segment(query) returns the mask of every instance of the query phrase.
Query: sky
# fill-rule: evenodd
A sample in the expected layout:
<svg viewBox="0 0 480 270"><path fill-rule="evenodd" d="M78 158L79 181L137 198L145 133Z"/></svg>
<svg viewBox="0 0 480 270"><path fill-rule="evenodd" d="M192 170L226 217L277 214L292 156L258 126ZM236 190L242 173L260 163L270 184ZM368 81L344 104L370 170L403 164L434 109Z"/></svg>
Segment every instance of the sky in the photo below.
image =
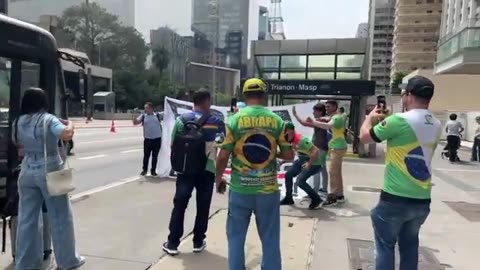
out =
<svg viewBox="0 0 480 270"><path fill-rule="evenodd" d="M282 0L282 14L284 18L284 26L287 38L292 39L335 38L354 37L359 23L368 21L368 16L369 0ZM138 8L136 11L136 25L149 41L149 30L162 26L167 24L181 35L187 35L191 34L190 28L191 18L191 0L136 0ZM253 0L264 6L270 9L270 0ZM166 8L177 11L180 10L183 12L165 12ZM151 18L156 18L156 20L151 20Z"/></svg>
<svg viewBox="0 0 480 270"><path fill-rule="evenodd" d="M368 16L369 0L282 0L282 14L284 18L284 30L288 39L303 39L326 38L334 38L355 37L358 24L362 22L368 22ZM260 4L270 8L270 0L260 0Z"/></svg>

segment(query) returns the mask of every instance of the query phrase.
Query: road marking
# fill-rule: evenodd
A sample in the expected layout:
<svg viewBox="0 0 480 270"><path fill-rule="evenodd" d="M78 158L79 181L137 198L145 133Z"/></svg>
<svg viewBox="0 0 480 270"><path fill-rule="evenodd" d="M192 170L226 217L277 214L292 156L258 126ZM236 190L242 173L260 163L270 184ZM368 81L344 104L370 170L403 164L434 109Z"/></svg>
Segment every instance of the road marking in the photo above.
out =
<svg viewBox="0 0 480 270"><path fill-rule="evenodd" d="M70 198L72 202L78 201L84 199L84 198L94 194L114 188L119 186L137 181L143 179L143 177L137 176L134 177L126 178L119 181L115 182L102 186L98 187L82 192L72 195Z"/></svg>
<svg viewBox="0 0 480 270"><path fill-rule="evenodd" d="M124 154L136 152L139 152L143 150L144 149L133 149L129 150L123 151L120 153Z"/></svg>
<svg viewBox="0 0 480 270"><path fill-rule="evenodd" d="M142 139L142 136L140 135L138 136L132 137L118 138L112 139L98 140L94 141L80 142L75 143L78 144L82 144L80 145L86 144L103 143L109 143L119 141L131 140Z"/></svg>
<svg viewBox="0 0 480 270"><path fill-rule="evenodd" d="M88 160L100 158L108 156L106 155L101 154L103 155L99 155L84 157L78 158L78 160Z"/></svg>

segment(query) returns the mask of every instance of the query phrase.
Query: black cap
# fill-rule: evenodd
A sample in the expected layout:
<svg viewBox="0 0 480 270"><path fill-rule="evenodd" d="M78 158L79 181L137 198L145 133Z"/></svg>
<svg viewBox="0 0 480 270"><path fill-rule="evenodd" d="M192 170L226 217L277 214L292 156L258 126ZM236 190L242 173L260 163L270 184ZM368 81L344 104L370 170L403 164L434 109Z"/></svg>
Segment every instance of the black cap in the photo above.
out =
<svg viewBox="0 0 480 270"><path fill-rule="evenodd" d="M432 81L426 77L417 75L409 79L409 80L405 88L405 93L410 93L411 95L419 97L424 99L429 100L433 97L434 93L434 85Z"/></svg>

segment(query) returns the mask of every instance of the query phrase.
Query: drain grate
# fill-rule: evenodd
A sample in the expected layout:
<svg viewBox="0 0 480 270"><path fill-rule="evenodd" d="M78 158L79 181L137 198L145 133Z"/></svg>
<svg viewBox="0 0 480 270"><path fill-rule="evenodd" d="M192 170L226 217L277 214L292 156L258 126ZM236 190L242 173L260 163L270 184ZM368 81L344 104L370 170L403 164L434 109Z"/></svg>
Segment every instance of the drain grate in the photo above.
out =
<svg viewBox="0 0 480 270"><path fill-rule="evenodd" d="M471 222L480 222L480 204L469 203L465 202L452 202L444 201L444 203L450 207L453 210L462 216L467 220Z"/></svg>
<svg viewBox="0 0 480 270"><path fill-rule="evenodd" d="M352 191L363 192L377 193L381 192L381 189L372 187L360 186L352 186Z"/></svg>
<svg viewBox="0 0 480 270"><path fill-rule="evenodd" d="M374 243L371 241L356 239L347 239L349 256L351 270L374 270ZM419 247L419 270L445 270L445 267L441 265L438 260L435 256L429 249L424 247ZM396 254L397 270L399 265L399 259L398 248Z"/></svg>

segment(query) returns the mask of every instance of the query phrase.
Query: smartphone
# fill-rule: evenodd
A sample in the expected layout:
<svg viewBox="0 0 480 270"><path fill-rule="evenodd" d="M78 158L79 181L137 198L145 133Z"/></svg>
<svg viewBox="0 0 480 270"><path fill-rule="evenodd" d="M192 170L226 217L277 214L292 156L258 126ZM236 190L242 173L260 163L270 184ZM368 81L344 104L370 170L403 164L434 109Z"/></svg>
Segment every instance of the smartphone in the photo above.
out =
<svg viewBox="0 0 480 270"><path fill-rule="evenodd" d="M387 108L386 99L386 97L382 95L378 96L377 97L377 106L378 108L382 108L384 112Z"/></svg>
<svg viewBox="0 0 480 270"><path fill-rule="evenodd" d="M231 99L231 105L230 110L232 113L235 112L235 109L237 105L237 97L236 99L235 97Z"/></svg>

